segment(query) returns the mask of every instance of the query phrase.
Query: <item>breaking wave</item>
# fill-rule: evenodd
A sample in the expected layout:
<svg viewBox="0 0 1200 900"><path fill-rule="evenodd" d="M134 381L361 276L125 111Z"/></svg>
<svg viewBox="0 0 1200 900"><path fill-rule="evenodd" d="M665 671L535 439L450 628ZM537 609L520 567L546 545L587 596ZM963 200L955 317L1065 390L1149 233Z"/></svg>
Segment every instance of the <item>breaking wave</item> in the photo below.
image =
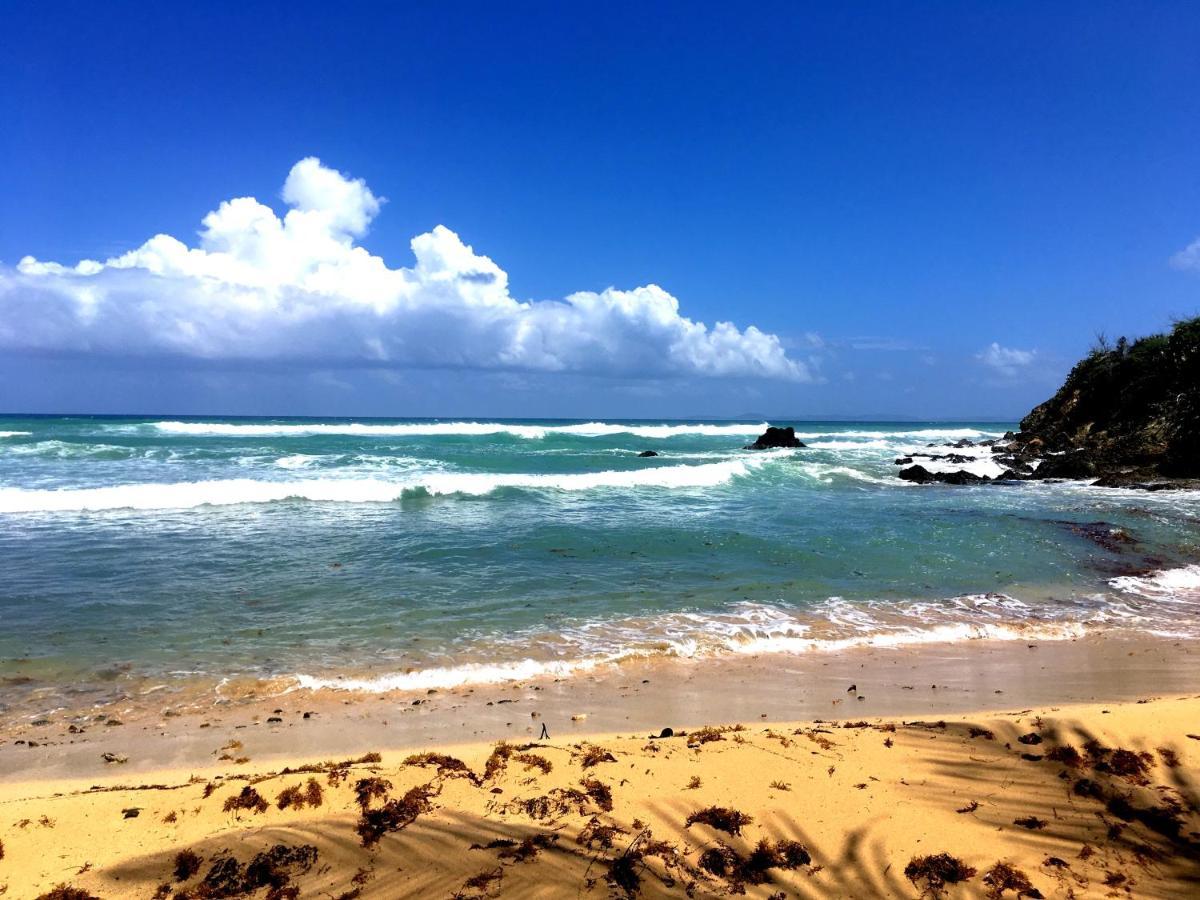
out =
<svg viewBox="0 0 1200 900"><path fill-rule="evenodd" d="M766 429L767 424L630 424L595 422L557 425L532 425L460 421L385 424L363 423L314 423L292 424L252 423L202 423L166 421L152 424L161 433L184 436L271 437L335 435L382 437L429 436L481 436L506 434L526 439L542 439L551 434L597 437L627 434L648 439L665 439L685 435L744 437L757 435Z"/></svg>
<svg viewBox="0 0 1200 900"><path fill-rule="evenodd" d="M504 488L567 491L581 491L610 488L625 489L644 487L697 488L718 486L789 453L785 451L762 454L754 457L700 465L657 466L638 470L555 474L507 474L430 472L403 479L341 478L276 481L232 479L176 483L148 483L93 488L46 490L42 489L0 488L0 513L73 512L131 509L143 510L174 509L294 500L340 503L389 503L418 492L430 495L485 495Z"/></svg>

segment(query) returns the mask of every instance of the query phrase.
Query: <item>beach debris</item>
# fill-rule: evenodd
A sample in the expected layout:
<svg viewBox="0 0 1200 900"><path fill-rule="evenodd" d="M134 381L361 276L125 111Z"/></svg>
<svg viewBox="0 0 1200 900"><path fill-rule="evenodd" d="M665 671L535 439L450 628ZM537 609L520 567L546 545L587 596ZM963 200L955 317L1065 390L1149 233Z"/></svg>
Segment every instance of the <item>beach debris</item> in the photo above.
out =
<svg viewBox="0 0 1200 900"><path fill-rule="evenodd" d="M268 803L254 787L246 785L239 794L228 797L225 802L223 808L224 812L248 810L258 813L264 813L268 808Z"/></svg>
<svg viewBox="0 0 1200 900"><path fill-rule="evenodd" d="M498 858L520 863L534 859L542 850L552 847L559 839L559 835L548 833L539 833L539 834L527 836L519 842L509 841L496 845L500 847Z"/></svg>
<svg viewBox="0 0 1200 900"><path fill-rule="evenodd" d="M571 812L584 816L592 802L592 797L574 788L555 788L547 794L526 799L517 798L505 805L505 811L518 811L533 819L540 820L548 819Z"/></svg>
<svg viewBox="0 0 1200 900"><path fill-rule="evenodd" d="M571 716L571 721L576 722L580 722L586 720L588 714L584 713L576 714Z"/></svg>
<svg viewBox="0 0 1200 900"><path fill-rule="evenodd" d="M858 685L854 684L847 688L847 693L856 693L857 691L857 686Z"/></svg>
<svg viewBox="0 0 1200 900"><path fill-rule="evenodd" d="M777 780L770 782L769 787L773 789L786 792L791 790L791 787L789 783L780 780Z"/></svg>
<svg viewBox="0 0 1200 900"><path fill-rule="evenodd" d="M733 848L721 842L703 851L697 863L702 870L730 882L734 893L744 893L744 884L763 884L770 880L769 871L773 869L792 870L811 864L811 855L803 845L793 840L782 840L773 844L764 837L745 858Z"/></svg>
<svg viewBox="0 0 1200 900"><path fill-rule="evenodd" d="M553 766L551 762L542 755L526 752L514 754L512 760L525 766L526 770L536 769L540 770L543 774L549 774L553 771Z"/></svg>
<svg viewBox="0 0 1200 900"><path fill-rule="evenodd" d="M1013 820L1013 824L1031 830L1039 830L1045 828L1048 822L1035 816L1031 815Z"/></svg>
<svg viewBox="0 0 1200 900"><path fill-rule="evenodd" d="M124 764L128 762L128 756L120 755L110 752L105 752L101 754L102 760L107 764Z"/></svg>
<svg viewBox="0 0 1200 900"><path fill-rule="evenodd" d="M604 762L616 762L616 757L606 749L596 744L584 743L575 745L574 750L579 751L572 756L579 761L582 768L590 768Z"/></svg>
<svg viewBox="0 0 1200 900"><path fill-rule="evenodd" d="M699 789L702 785L702 779L698 776L692 776L685 788L689 790L694 790Z"/></svg>
<svg viewBox="0 0 1200 900"><path fill-rule="evenodd" d="M956 813L963 814L969 814L973 813L978 809L980 805L978 801L972 800L966 806L956 809Z"/></svg>
<svg viewBox="0 0 1200 900"><path fill-rule="evenodd" d="M59 884L49 891L38 896L35 900L100 900L102 899L84 890L64 884Z"/></svg>
<svg viewBox="0 0 1200 900"><path fill-rule="evenodd" d="M1043 896L1032 884L1029 879L1023 872L1004 862L998 862L983 874L982 881L987 887L987 896L993 900L999 900L1007 890L1014 892L1018 898L1022 897L1037 900Z"/></svg>
<svg viewBox="0 0 1200 900"><path fill-rule="evenodd" d="M368 809L372 799L386 799L393 784L388 780L372 776L360 779L356 782L354 790L357 803L362 810Z"/></svg>
<svg viewBox="0 0 1200 900"><path fill-rule="evenodd" d="M745 730L745 726L738 724L717 727L713 726L705 726L687 735L687 745L691 748L712 742L724 740L724 734L740 732Z"/></svg>
<svg viewBox="0 0 1200 900"><path fill-rule="evenodd" d="M1034 745L1041 744L1043 739L1037 732L1030 732L1018 737L1018 742L1025 745Z"/></svg>
<svg viewBox="0 0 1200 900"><path fill-rule="evenodd" d="M174 858L174 877L177 882L187 881L200 871L202 864L202 858L194 851L190 849L185 849L178 852Z"/></svg>
<svg viewBox="0 0 1200 900"><path fill-rule="evenodd" d="M913 857L906 866L904 872L905 877L921 890L921 897L941 898L947 885L957 884L971 879L978 871L948 853L942 853L917 857Z"/></svg>
<svg viewBox="0 0 1200 900"><path fill-rule="evenodd" d="M286 788L277 795L276 804L277 808L281 810L290 808L301 809L307 805L315 808L321 806L323 802L323 790L319 782L311 776L305 785L297 784Z"/></svg>
<svg viewBox="0 0 1200 900"><path fill-rule="evenodd" d="M539 736L539 740L550 740L550 735L547 726L543 721L541 731Z"/></svg>
<svg viewBox="0 0 1200 900"><path fill-rule="evenodd" d="M442 777L461 777L469 779L476 784L480 784L481 780L467 765L457 758L444 754L433 752L425 752L407 757L404 761L404 765L424 767L433 766L437 767L437 774Z"/></svg>
<svg viewBox="0 0 1200 900"><path fill-rule="evenodd" d="M715 829L723 831L734 836L740 836L743 827L753 821L752 817L737 810L725 807L711 806L693 812L686 820L685 827L689 827L696 823L705 824Z"/></svg>
<svg viewBox="0 0 1200 900"><path fill-rule="evenodd" d="M123 808L122 813L124 819L136 818L140 816L141 808L139 807Z"/></svg>
<svg viewBox="0 0 1200 900"><path fill-rule="evenodd" d="M1076 748L1070 745L1063 745L1050 749L1046 754L1049 759L1064 765L1070 768L1081 768L1086 765L1086 761Z"/></svg>
<svg viewBox="0 0 1200 900"><path fill-rule="evenodd" d="M226 855L215 858L201 883L191 890L178 892L175 900L212 900L250 895L263 888L269 888L267 897L282 899L299 897L299 890L289 883L294 876L309 871L318 859L318 849L311 845L294 846L279 844L259 853L243 868L236 858Z"/></svg>
<svg viewBox="0 0 1200 900"><path fill-rule="evenodd" d="M651 857L658 857L667 868L675 868L680 866L682 861L679 852L675 846L665 841L654 840L649 829L644 829L634 839L622 854L609 862L605 880L611 887L622 891L626 898L632 898L640 894L641 874L647 867L646 858ZM674 884L673 880L664 879L664 885L669 886Z"/></svg>
<svg viewBox="0 0 1200 900"><path fill-rule="evenodd" d="M370 848L376 845L386 834L402 830L415 821L419 815L432 809L431 799L440 792L431 784L411 788L402 798L391 800L378 809L364 809L356 828L363 847Z"/></svg>
<svg viewBox="0 0 1200 900"><path fill-rule="evenodd" d="M586 794L602 811L611 812L613 808L613 804L611 788L594 778L584 778L580 783Z"/></svg>
<svg viewBox="0 0 1200 900"><path fill-rule="evenodd" d="M617 825L607 824L601 822L598 817L593 816L580 832L576 839L576 843L586 847L590 850L597 846L602 849L611 849L617 836L627 834L626 830Z"/></svg>
<svg viewBox="0 0 1200 900"><path fill-rule="evenodd" d="M498 883L503 877L503 867L498 867L493 870L485 870L469 878L464 882L461 890L452 895L452 900L467 900L467 890L480 892L475 896L485 897L494 882Z"/></svg>
<svg viewBox="0 0 1200 900"><path fill-rule="evenodd" d="M970 739L983 738L987 740L994 740L994 732L985 728L975 726L971 726L968 732Z"/></svg>

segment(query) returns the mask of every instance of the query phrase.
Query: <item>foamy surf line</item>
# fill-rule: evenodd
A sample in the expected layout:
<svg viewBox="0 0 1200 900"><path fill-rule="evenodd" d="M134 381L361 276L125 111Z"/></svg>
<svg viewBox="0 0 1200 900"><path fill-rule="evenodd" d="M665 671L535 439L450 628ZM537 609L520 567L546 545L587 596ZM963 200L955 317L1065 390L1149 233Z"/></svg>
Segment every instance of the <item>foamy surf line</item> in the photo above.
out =
<svg viewBox="0 0 1200 900"><path fill-rule="evenodd" d="M504 488L568 491L654 487L673 489L715 487L789 454L790 450L730 461L698 465L658 466L638 470L561 474L428 473L403 480L359 479L316 479L289 481L267 481L236 479L178 483L150 483L93 488L52 490L0 488L0 513L85 512L126 509L139 510L185 509L200 507L302 500L333 503L391 503L413 494L482 496Z"/></svg>
<svg viewBox="0 0 1200 900"><path fill-rule="evenodd" d="M529 658L502 663L470 663L449 667L434 667L401 673L391 673L370 678L316 676L302 673L293 674L295 690L329 690L373 694L531 681L546 678L568 678L632 660L658 658L702 661L734 656L783 655L842 652L858 649L897 649L917 645L957 644L966 641L1061 641L1078 639L1089 632L1083 623L1004 624L988 623L957 623L922 630L911 629L834 639L821 639L792 636L759 637L714 648L698 648L694 643L685 641L656 649L631 648L625 651L571 660L537 660Z"/></svg>
<svg viewBox="0 0 1200 900"><path fill-rule="evenodd" d="M165 434L184 436L269 437L337 435L373 437L475 436L510 435L535 441L554 434L584 437L602 437L625 434L648 439L667 439L678 436L718 436L741 437L758 435L768 427L767 423L749 424L629 424L596 422L556 425L530 425L461 421L455 422L401 423L394 424L354 423L315 423L293 424L249 423L198 423L174 421L152 422L154 429Z"/></svg>

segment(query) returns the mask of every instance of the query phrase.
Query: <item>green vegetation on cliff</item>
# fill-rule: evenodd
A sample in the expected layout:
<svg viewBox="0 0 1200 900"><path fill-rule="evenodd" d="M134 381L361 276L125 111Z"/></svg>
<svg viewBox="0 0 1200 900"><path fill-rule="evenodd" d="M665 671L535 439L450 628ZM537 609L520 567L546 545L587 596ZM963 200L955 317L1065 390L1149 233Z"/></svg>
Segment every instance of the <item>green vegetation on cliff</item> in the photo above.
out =
<svg viewBox="0 0 1200 900"><path fill-rule="evenodd" d="M1040 441L1047 452L1071 451L1071 468L1087 467L1099 475L1141 477L1160 475L1179 477L1200 477L1200 317L1178 321L1169 333L1150 336L1130 342L1123 337L1112 345L1102 339L1096 348L1073 368L1063 385L1053 397L1030 412L1021 423L1023 442Z"/></svg>

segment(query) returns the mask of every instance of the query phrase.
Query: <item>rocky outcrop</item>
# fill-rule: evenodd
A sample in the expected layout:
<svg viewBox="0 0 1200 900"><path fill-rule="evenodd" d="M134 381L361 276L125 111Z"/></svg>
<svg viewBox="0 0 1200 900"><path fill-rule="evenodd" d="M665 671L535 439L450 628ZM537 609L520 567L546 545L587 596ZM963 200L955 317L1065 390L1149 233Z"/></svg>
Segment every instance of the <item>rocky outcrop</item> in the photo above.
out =
<svg viewBox="0 0 1200 900"><path fill-rule="evenodd" d="M936 482L957 485L982 484L988 482L990 479L965 470L958 470L946 472L938 471L930 471L918 464L901 470L898 476L904 480L922 484Z"/></svg>
<svg viewBox="0 0 1200 900"><path fill-rule="evenodd" d="M1149 489L1200 487L1200 321L1200 317L1177 322L1170 333L1151 336L1130 343L1124 337L1111 345L1102 340L1092 352L1075 366L1055 395L1031 411L1022 421L1020 430L989 443L993 461L1005 469L996 479L988 479L966 471L931 473L918 464L900 472L900 478L920 483L931 481L972 484L982 481L1044 480L1051 479L1088 480L1099 486ZM959 461L953 453L913 453L902 461L917 459ZM949 450L972 446L970 441L945 445Z"/></svg>
<svg viewBox="0 0 1200 900"><path fill-rule="evenodd" d="M748 445L743 449L752 449L756 450L778 448L804 448L804 444L796 438L794 428L790 426L786 427L779 427L769 426L765 432L757 438L753 444Z"/></svg>
<svg viewBox="0 0 1200 900"><path fill-rule="evenodd" d="M655 451L651 450L645 450L638 453L638 457L644 458L656 457L660 455Z"/></svg>
<svg viewBox="0 0 1200 900"><path fill-rule="evenodd" d="M1200 478L1200 317L1177 322L1171 331L1130 342L1123 338L1111 345L1103 341L1083 360L1077 364L1056 394L1030 412L1021 422L1021 430L1010 442L1015 448L1031 450L1043 459L1032 478L1098 478L1108 485L1135 484L1166 479Z"/></svg>

